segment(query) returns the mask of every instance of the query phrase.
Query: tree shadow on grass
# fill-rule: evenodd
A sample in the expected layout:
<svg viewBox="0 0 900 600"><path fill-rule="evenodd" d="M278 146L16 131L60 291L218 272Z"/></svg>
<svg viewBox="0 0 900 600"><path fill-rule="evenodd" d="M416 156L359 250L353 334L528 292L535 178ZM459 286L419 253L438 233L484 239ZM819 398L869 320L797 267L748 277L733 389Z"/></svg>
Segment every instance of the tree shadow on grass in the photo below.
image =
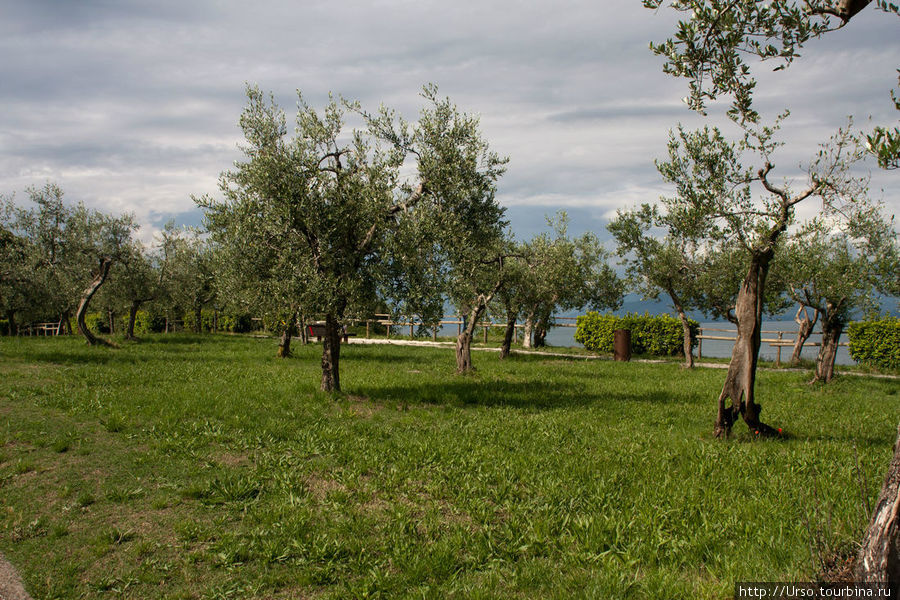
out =
<svg viewBox="0 0 900 600"><path fill-rule="evenodd" d="M608 406L613 403L631 404L635 403L668 404L681 401L664 392L652 392L639 395L627 394L612 396L588 392L575 382L507 381L486 381L463 377L447 382L424 382L420 384L407 383L387 386L351 385L351 393L365 396L373 400L396 403L442 405L461 407L507 407L520 409L551 410L591 406L589 405Z"/></svg>
<svg viewBox="0 0 900 600"><path fill-rule="evenodd" d="M47 352L31 353L24 357L27 362L34 362L61 365L69 365L73 364L84 365L104 365L118 362L125 362L130 364L136 362L135 358L126 356L124 361L121 356L115 356L115 350L109 352L97 351L93 349L86 349L86 351L79 352L65 351L51 351Z"/></svg>

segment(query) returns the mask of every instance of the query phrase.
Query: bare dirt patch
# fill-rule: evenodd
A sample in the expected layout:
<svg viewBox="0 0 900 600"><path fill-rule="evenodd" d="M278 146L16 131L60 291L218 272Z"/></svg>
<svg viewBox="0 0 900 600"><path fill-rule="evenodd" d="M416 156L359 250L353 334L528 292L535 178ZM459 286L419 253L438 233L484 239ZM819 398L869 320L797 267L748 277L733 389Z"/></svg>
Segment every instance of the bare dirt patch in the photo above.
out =
<svg viewBox="0 0 900 600"><path fill-rule="evenodd" d="M252 465L252 461L249 455L241 453L237 454L223 451L213 455L212 459L221 466L232 467L243 467Z"/></svg>
<svg viewBox="0 0 900 600"><path fill-rule="evenodd" d="M335 480L326 478L316 474L311 474L306 479L306 484L312 496L319 501L324 501L329 493L336 492L347 492L347 487L343 484Z"/></svg>
<svg viewBox="0 0 900 600"><path fill-rule="evenodd" d="M380 404L371 401L368 397L364 396L348 395L348 399L350 403L349 411L356 415L365 418L370 418L379 411L383 410L384 406Z"/></svg>
<svg viewBox="0 0 900 600"><path fill-rule="evenodd" d="M4 600L30 600L30 597L25 590L20 577L14 567L0 554L0 597Z"/></svg>

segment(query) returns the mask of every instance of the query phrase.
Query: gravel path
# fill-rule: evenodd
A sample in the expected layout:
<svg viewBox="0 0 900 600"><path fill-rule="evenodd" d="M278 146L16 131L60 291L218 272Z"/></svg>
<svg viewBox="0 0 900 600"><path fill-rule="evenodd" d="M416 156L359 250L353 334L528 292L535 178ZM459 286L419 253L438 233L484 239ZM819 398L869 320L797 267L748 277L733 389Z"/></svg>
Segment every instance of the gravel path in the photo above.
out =
<svg viewBox="0 0 900 600"><path fill-rule="evenodd" d="M369 339L363 338L351 338L347 343L356 344L382 344L435 347L446 347L451 348L455 347L455 342L437 342L416 340L373 338ZM611 356L606 356L560 353L536 350L520 350L512 349L511 353L515 354L547 356L575 359L596 360L613 360ZM838 369L837 375L844 376L855 376L894 380L900 380L900 376L887 374L864 373L852 371L846 371ZM730 366L726 363L718 363L702 362L695 360L695 367L718 369L726 369ZM810 373L811 369L793 368L783 368L777 369L761 367L758 370L767 371L792 372L805 372ZM669 361L651 359L631 359L635 362L652 363L673 363ZM472 347L473 351L499 352L499 347Z"/></svg>
<svg viewBox="0 0 900 600"><path fill-rule="evenodd" d="M0 600L31 600L31 598L24 589L23 585L19 576L14 567L0 553Z"/></svg>

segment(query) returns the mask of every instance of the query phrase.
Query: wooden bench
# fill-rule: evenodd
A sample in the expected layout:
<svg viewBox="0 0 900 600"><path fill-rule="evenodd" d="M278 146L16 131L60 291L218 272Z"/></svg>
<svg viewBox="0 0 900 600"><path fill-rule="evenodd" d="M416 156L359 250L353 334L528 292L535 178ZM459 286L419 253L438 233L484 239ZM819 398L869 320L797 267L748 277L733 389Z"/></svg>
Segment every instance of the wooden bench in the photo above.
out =
<svg viewBox="0 0 900 600"><path fill-rule="evenodd" d="M309 336L316 337L317 342L322 341L322 340L326 333L326 324L321 322L311 323L307 325L307 331ZM356 336L356 334L344 331L342 334L343 342L347 343L349 337Z"/></svg>
<svg viewBox="0 0 900 600"><path fill-rule="evenodd" d="M62 328L62 322L46 322L42 323L38 323L32 324L27 327L28 335L38 335L49 336L47 335L55 336L60 335Z"/></svg>

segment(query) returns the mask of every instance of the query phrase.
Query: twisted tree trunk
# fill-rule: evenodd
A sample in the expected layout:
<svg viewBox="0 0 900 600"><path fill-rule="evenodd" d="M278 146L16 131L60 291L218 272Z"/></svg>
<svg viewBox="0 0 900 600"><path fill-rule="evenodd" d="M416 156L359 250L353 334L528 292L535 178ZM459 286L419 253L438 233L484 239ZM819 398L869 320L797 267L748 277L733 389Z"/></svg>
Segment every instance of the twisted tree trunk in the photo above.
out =
<svg viewBox="0 0 900 600"><path fill-rule="evenodd" d="M62 326L61 330L63 334L68 335L72 335L72 331L70 319L70 312L67 310L61 314L60 319Z"/></svg>
<svg viewBox="0 0 900 600"><path fill-rule="evenodd" d="M139 300L133 300L129 308L129 316L128 323L125 334L125 339L131 340L135 339L134 330L136 319L136 315L142 302Z"/></svg>
<svg viewBox="0 0 900 600"><path fill-rule="evenodd" d="M844 325L843 318L837 309L829 303L822 322L822 341L816 361L815 376L811 383L821 381L828 384L834 377L834 367L838 346Z"/></svg>
<svg viewBox="0 0 900 600"><path fill-rule="evenodd" d="M898 428L898 438L894 446L894 453L878 500L859 553L856 567L858 580L869 583L890 582L893 598L900 590L900 535L900 428Z"/></svg>
<svg viewBox="0 0 900 600"><path fill-rule="evenodd" d="M685 358L684 368L693 368L694 364L694 358L692 353L693 343L693 335L691 329L689 320L687 316L683 305L677 293L672 287L666 290L672 301L681 322L683 330L683 350Z"/></svg>
<svg viewBox="0 0 900 600"><path fill-rule="evenodd" d="M534 327L534 312L527 314L524 325L523 348L533 348L532 339Z"/></svg>
<svg viewBox="0 0 900 600"><path fill-rule="evenodd" d="M472 360L471 353L471 347L477 323L484 311L484 303L478 302L474 308L470 311L469 317L464 328L457 338L456 349L457 373L462 374L471 372L475 370Z"/></svg>
<svg viewBox="0 0 900 600"><path fill-rule="evenodd" d="M546 341L547 329L542 322L535 327L534 332L534 339L533 346L536 348L546 347Z"/></svg>
<svg viewBox="0 0 900 600"><path fill-rule="evenodd" d="M18 326L15 317L15 311L9 310L6 314L8 322L8 336L18 336Z"/></svg>
<svg viewBox="0 0 900 600"><path fill-rule="evenodd" d="M81 300L76 313L76 319L78 330L85 338L89 345L112 345L108 341L93 335L86 325L85 318L89 305L91 299L104 283L107 277L113 261L111 257L103 257L100 261L98 271L88 287L83 291Z"/></svg>
<svg viewBox="0 0 900 600"><path fill-rule="evenodd" d="M508 310L507 317L507 322L503 341L500 352L500 359L504 359L509 355L513 337L515 333L515 327L518 314Z"/></svg>
<svg viewBox="0 0 900 600"><path fill-rule="evenodd" d="M814 327L818 320L820 312L816 307L808 307L813 309L813 316L811 320L808 314L806 306L801 306L798 310L795 320L799 326L797 337L793 349L790 361L791 366L797 366L800 361L801 353L805 343L813 331Z"/></svg>
<svg viewBox="0 0 900 600"><path fill-rule="evenodd" d="M288 319L282 332L277 353L277 357L286 358L292 356L291 349L291 342L292 336L296 334L296 325L298 312L294 311Z"/></svg>
<svg viewBox="0 0 900 600"><path fill-rule="evenodd" d="M325 335L323 339L322 371L321 390L328 392L341 392L339 367L341 340L341 329L337 319L333 313L326 313Z"/></svg>
<svg viewBox="0 0 900 600"><path fill-rule="evenodd" d="M715 437L727 437L730 433L733 423L741 416L751 430L760 435L777 435L778 431L760 421L761 406L755 402L755 379L759 350L761 343L761 323L763 292L773 251L754 252L751 258L751 264L739 291L734 312L737 322L737 336L723 389L718 399L718 413L714 430ZM725 399L730 399L730 406L726 406Z"/></svg>

